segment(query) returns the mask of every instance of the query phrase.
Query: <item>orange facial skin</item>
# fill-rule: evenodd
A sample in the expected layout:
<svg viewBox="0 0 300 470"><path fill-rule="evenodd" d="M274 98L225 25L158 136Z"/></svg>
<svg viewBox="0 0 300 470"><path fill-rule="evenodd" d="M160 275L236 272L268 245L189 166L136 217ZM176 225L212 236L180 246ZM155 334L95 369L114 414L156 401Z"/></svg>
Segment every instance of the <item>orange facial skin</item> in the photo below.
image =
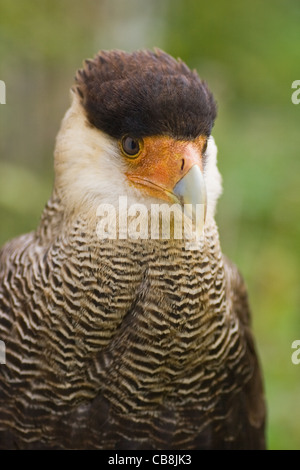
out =
<svg viewBox="0 0 300 470"><path fill-rule="evenodd" d="M177 201L176 197L173 193L173 189L176 185L188 172L194 165L198 165L203 171L202 157L203 151L207 140L207 136L201 136L192 141L176 140L167 136L153 136L151 137L145 137L141 142L141 149L138 155L134 158L128 158L129 169L126 174L127 177L131 183L140 188L150 196L172 202Z"/></svg>

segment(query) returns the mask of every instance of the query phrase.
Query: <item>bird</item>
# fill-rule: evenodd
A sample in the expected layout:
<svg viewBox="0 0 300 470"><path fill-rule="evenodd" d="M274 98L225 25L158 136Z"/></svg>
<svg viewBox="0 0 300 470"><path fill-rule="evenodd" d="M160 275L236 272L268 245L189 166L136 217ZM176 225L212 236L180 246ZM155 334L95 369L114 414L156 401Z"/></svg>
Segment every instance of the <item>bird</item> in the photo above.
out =
<svg viewBox="0 0 300 470"><path fill-rule="evenodd" d="M238 268L222 252L215 215L217 201L222 191L222 180L217 165L217 148L212 132L217 113L216 101L206 82L182 61L155 47L128 52L120 50L101 50L78 70L70 92L71 104L62 121L55 143L53 189L36 230L7 242L0 251L0 339L5 345L5 364L0 364L0 449L206 450L219 449L266 449L266 409L263 375L252 327L247 288ZM171 208L169 236L164 236L161 226L153 234L149 229L154 213L152 207ZM180 213L194 231L175 236L175 220ZM198 205L201 209L199 220L195 216ZM128 215L119 201L127 203Z"/></svg>

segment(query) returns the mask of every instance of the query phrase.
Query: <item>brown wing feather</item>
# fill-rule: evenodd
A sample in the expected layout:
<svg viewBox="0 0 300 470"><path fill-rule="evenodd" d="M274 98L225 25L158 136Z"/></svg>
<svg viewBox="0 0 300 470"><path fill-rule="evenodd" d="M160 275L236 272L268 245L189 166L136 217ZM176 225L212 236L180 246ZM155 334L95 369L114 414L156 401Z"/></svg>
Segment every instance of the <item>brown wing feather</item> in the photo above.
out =
<svg viewBox="0 0 300 470"><path fill-rule="evenodd" d="M252 363L253 371L251 379L246 385L244 389L244 398L246 406L246 412L249 424L248 433L249 441L253 440L253 448L265 448L265 432L266 410L263 381L262 377L261 368L258 358L251 326L251 314L249 306L248 296L246 286L244 280L236 266L228 258L224 256L224 265L226 280L227 295L232 303L232 314L236 314L244 328L244 333L247 345L247 351L248 361Z"/></svg>

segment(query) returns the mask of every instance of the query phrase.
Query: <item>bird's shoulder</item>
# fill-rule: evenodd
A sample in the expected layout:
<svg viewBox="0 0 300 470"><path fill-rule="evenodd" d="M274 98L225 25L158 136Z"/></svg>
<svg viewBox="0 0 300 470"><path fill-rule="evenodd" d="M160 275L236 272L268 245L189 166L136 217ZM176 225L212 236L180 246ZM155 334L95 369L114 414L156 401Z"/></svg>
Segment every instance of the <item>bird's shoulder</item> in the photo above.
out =
<svg viewBox="0 0 300 470"><path fill-rule="evenodd" d="M25 234L24 234L14 238L6 242L0 249L0 274L4 272L6 267L17 257L22 255L27 249L34 242L35 232L30 232Z"/></svg>

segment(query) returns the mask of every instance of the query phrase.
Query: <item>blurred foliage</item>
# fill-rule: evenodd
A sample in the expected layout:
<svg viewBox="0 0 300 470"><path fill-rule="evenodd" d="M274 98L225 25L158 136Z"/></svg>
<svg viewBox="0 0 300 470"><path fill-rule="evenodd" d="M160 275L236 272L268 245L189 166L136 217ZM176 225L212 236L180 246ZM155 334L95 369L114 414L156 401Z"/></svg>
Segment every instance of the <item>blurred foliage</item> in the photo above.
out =
<svg viewBox="0 0 300 470"><path fill-rule="evenodd" d="M300 339L299 292L300 270L299 256L300 252L299 185L300 107L291 103L291 83L299 77L300 4L298 0L272 0L260 1L216 0L209 2L198 0L87 0L83 2L72 0L0 0L0 79L5 81L7 90L6 105L0 105L0 242L36 227L43 207L50 194L53 179L52 158L55 138L61 118L69 103L68 90L72 84L74 74L84 58L92 56L100 49L118 48L129 50L158 46L196 68L215 94L220 108L214 131L219 150L219 166L223 176L224 194L219 203L217 217L223 249L238 265L248 284L257 343L264 371L269 414L268 425L269 447L273 449L300 449L300 409L297 402L300 392L300 367L291 363L292 341Z"/></svg>

